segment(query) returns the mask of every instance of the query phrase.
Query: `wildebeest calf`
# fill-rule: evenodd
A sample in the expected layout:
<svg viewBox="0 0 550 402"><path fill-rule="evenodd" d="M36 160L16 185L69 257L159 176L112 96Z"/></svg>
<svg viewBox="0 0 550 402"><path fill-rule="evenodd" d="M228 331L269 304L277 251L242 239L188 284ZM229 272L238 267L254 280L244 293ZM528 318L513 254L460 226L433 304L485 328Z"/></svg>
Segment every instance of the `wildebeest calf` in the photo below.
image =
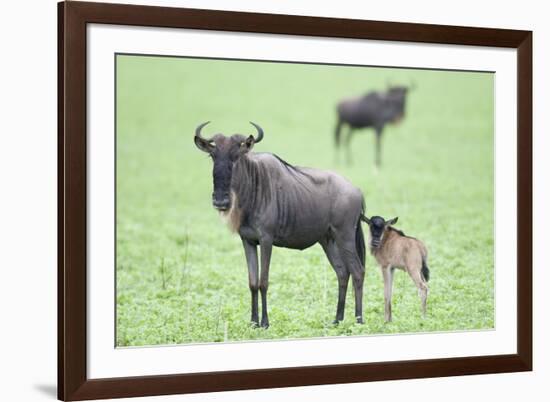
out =
<svg viewBox="0 0 550 402"><path fill-rule="evenodd" d="M428 292L428 288L427 284L430 272L427 263L427 250L423 242L415 238L407 236L401 231L392 226L398 221L397 217L387 221L383 218L379 216L374 216L370 218L362 217L362 220L368 223L370 236L369 245L372 254L380 266L382 271L384 282L385 314L385 320L388 322L392 320L391 303L393 278L394 268L406 270L417 287L421 298L423 315L425 316L426 312L426 304Z"/></svg>

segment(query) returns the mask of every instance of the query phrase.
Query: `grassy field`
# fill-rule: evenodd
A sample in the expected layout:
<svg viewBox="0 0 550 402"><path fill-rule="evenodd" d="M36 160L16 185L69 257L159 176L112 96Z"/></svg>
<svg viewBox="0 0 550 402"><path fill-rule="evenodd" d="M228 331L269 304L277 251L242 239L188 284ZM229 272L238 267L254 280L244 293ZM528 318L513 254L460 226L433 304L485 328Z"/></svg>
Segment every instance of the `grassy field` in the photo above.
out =
<svg viewBox="0 0 550 402"><path fill-rule="evenodd" d="M125 56L117 57L117 346L130 346L411 332L486 329L494 327L493 216L493 79L492 74L202 60ZM272 259L269 294L271 328L265 330L251 328L247 269L239 236L229 233L211 204L212 181L211 160L194 146L193 135L196 125L212 119L205 136L215 132L253 134L249 119L263 126L266 138L254 150L273 152L292 164L330 169L342 174L364 191L367 215L399 216L398 227L428 244L431 275L427 319L422 319L417 291L408 276L399 270L395 275L392 324L383 323L383 280L372 256L367 255L364 304L365 325L354 324L352 285L349 289L345 321L337 327L332 326L337 300L337 279L319 245L302 252L275 248ZM388 126L383 137L383 168L377 173L374 168L374 134L370 129L356 134L353 141L354 166L335 163L332 132L335 122L335 104L338 99L385 87L387 80L396 83L416 82L417 89L409 95L406 119L398 126Z"/></svg>

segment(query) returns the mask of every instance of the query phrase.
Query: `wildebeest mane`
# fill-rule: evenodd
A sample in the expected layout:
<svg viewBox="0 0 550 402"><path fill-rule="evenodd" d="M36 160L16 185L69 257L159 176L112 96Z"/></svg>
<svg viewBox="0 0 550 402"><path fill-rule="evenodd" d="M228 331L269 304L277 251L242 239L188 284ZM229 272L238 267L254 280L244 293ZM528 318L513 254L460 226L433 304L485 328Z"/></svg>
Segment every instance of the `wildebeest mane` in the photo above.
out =
<svg viewBox="0 0 550 402"><path fill-rule="evenodd" d="M406 237L407 237L403 231L395 228L391 226L389 226L388 229L394 232L395 232L401 236Z"/></svg>
<svg viewBox="0 0 550 402"><path fill-rule="evenodd" d="M394 232L403 237L405 237L417 240L416 238L411 236L407 236L403 231L395 228L391 226L390 225L388 229Z"/></svg>
<svg viewBox="0 0 550 402"><path fill-rule="evenodd" d="M303 173L300 169L290 164L277 155L275 154L270 154L272 155L286 168L289 170L297 172Z"/></svg>
<svg viewBox="0 0 550 402"><path fill-rule="evenodd" d="M256 163L248 158L244 157L240 158L234 169L231 186L237 197L238 201L238 207L246 213L250 212L254 207L267 204L271 198L271 191L266 187L265 183L269 183L269 174L266 168L260 164Z"/></svg>
<svg viewBox="0 0 550 402"><path fill-rule="evenodd" d="M275 154L270 154L272 155L286 168L289 173L294 174L298 174L306 177L311 180L315 182L315 178L311 175L306 172L301 168L297 166L290 164Z"/></svg>

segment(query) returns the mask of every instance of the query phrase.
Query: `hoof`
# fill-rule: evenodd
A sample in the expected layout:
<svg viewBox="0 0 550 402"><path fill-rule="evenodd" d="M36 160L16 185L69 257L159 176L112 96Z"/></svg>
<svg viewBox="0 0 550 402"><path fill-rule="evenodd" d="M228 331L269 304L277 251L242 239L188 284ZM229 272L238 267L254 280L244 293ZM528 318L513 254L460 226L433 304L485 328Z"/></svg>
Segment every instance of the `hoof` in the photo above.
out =
<svg viewBox="0 0 550 402"><path fill-rule="evenodd" d="M363 318L361 317L356 317L356 320L357 324L364 324Z"/></svg>
<svg viewBox="0 0 550 402"><path fill-rule="evenodd" d="M269 327L269 322L264 322L266 323L262 323L261 326L263 329L268 329Z"/></svg>
<svg viewBox="0 0 550 402"><path fill-rule="evenodd" d="M336 319L332 321L332 325L337 326L338 326L341 321L341 320Z"/></svg>
<svg viewBox="0 0 550 402"><path fill-rule="evenodd" d="M259 328L259 322L255 321L251 321L250 324L251 327L254 328Z"/></svg>

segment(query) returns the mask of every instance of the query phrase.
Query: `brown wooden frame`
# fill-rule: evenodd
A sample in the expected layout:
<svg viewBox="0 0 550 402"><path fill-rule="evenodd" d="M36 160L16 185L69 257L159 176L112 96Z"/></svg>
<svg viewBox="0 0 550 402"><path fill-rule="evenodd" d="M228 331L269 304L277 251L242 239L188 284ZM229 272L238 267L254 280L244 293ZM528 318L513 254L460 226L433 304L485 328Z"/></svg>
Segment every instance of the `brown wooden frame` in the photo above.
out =
<svg viewBox="0 0 550 402"><path fill-rule="evenodd" d="M532 370L532 31L525 31L326 18L112 4L70 2L58 3L58 398L62 400L76 400L296 386L491 373L526 371ZM86 27L87 23L95 23L298 35L499 47L517 49L517 159L518 165L517 224L517 354L505 355L306 367L117 378L88 379L86 371L86 252L87 181L86 176Z"/></svg>

